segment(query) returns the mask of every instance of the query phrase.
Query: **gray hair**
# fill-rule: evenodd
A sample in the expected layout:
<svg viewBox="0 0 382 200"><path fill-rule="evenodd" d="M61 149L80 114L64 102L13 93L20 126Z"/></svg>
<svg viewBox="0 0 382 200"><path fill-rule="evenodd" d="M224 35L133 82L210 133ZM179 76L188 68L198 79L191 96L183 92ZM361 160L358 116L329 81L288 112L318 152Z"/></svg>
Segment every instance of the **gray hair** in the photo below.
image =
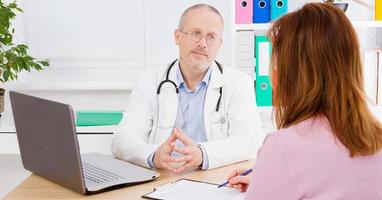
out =
<svg viewBox="0 0 382 200"><path fill-rule="evenodd" d="M198 9L206 9L215 13L219 16L223 24L224 24L224 21L222 16L218 10L214 7L210 5L206 4L196 4L186 9L182 14L179 22L178 29L182 29L184 22L184 21L186 17L189 13L190 11Z"/></svg>

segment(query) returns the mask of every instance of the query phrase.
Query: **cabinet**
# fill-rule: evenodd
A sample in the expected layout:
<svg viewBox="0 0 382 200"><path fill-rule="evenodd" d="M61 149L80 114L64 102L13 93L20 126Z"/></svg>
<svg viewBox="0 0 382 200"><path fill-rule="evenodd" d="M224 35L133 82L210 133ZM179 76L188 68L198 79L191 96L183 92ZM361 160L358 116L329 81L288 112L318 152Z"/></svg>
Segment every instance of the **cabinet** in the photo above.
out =
<svg viewBox="0 0 382 200"><path fill-rule="evenodd" d="M83 153L96 152L104 154L112 154L111 150L111 146L113 135L113 134L98 133L96 134L78 134L77 136L80 148L80 152ZM19 154L19 148L16 133L14 132L0 132L0 154Z"/></svg>
<svg viewBox="0 0 382 200"><path fill-rule="evenodd" d="M80 148L80 153L96 152L104 154L111 154L111 145L113 136L113 132L116 130L117 126L90 126L88 127L77 127L77 136ZM5 112L7 113L3 113L0 119L0 154L19 154L19 149L15 127L14 129L13 117L11 113Z"/></svg>

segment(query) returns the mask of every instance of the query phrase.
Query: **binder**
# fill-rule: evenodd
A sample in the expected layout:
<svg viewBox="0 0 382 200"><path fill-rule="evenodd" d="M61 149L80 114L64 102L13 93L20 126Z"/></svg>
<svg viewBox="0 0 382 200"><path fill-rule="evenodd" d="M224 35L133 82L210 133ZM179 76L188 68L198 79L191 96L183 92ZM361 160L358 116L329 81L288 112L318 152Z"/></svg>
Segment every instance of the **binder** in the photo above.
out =
<svg viewBox="0 0 382 200"><path fill-rule="evenodd" d="M382 0L375 0L375 20L382 20Z"/></svg>
<svg viewBox="0 0 382 200"><path fill-rule="evenodd" d="M287 13L288 9L288 0L271 0L271 19L272 21L276 20L282 16L283 15Z"/></svg>
<svg viewBox="0 0 382 200"><path fill-rule="evenodd" d="M79 126L93 126L112 125L118 125L123 117L123 113L118 111L80 111L76 112L76 125Z"/></svg>
<svg viewBox="0 0 382 200"><path fill-rule="evenodd" d="M236 8L236 24L250 24L252 23L253 5L253 0L236 0L235 6Z"/></svg>
<svg viewBox="0 0 382 200"><path fill-rule="evenodd" d="M253 23L266 23L270 21L270 0L254 0L253 3Z"/></svg>
<svg viewBox="0 0 382 200"><path fill-rule="evenodd" d="M270 70L271 48L272 48L271 43L267 38L266 36L262 36L258 35L259 36L255 36L256 66L256 101L258 106L272 106L272 88L270 82L269 74Z"/></svg>

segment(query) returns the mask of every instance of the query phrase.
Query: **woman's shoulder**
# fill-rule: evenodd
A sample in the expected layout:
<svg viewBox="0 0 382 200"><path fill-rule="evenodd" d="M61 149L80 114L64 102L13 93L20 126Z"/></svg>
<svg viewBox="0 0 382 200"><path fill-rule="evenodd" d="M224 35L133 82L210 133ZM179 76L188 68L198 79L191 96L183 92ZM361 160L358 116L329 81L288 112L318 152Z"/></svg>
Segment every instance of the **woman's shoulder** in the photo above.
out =
<svg viewBox="0 0 382 200"><path fill-rule="evenodd" d="M299 146L307 144L312 145L312 143L318 143L327 141L328 138L334 138L330 125L326 117L322 116L318 116L316 117L312 117L298 123L282 129L278 130L267 135L264 143L267 143L271 145L276 145L284 148L291 147L295 148L297 144Z"/></svg>

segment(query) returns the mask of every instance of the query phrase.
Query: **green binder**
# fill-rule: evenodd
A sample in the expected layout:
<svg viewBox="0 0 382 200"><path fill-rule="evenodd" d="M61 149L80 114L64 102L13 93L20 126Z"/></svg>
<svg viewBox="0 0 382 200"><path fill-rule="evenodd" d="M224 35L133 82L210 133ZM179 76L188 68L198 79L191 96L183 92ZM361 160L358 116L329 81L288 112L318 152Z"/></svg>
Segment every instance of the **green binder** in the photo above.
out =
<svg viewBox="0 0 382 200"><path fill-rule="evenodd" d="M76 125L79 126L93 126L112 125L118 125L123 117L123 113L119 111L80 111L76 112Z"/></svg>
<svg viewBox="0 0 382 200"><path fill-rule="evenodd" d="M256 66L256 101L258 106L272 106L272 87L270 83L270 78L269 76L271 64L270 63L272 48L272 43L268 40L267 36L257 35L255 37Z"/></svg>

